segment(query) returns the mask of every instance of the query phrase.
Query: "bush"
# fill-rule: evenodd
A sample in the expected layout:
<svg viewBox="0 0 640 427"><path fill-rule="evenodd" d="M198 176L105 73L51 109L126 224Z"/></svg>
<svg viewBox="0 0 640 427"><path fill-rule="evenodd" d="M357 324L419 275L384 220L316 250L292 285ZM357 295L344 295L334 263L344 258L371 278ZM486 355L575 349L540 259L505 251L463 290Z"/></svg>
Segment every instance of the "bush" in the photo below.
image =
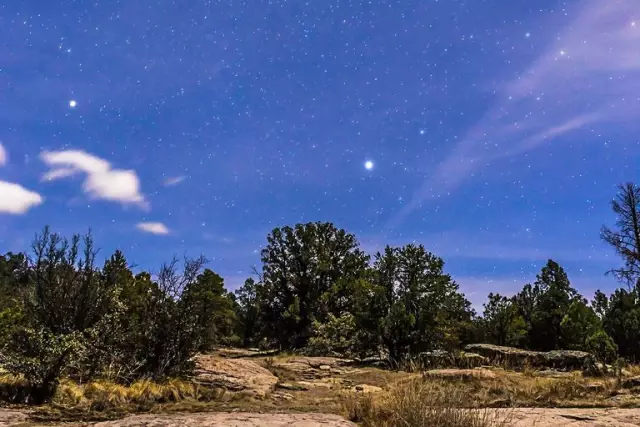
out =
<svg viewBox="0 0 640 427"><path fill-rule="evenodd" d="M604 364L613 362L617 358L618 350L617 346L610 336L604 330L599 330L590 335L586 340L586 344L587 350L593 354L597 359L599 361Z"/></svg>
<svg viewBox="0 0 640 427"><path fill-rule="evenodd" d="M24 400L36 403L43 403L52 397L55 393L61 376L65 369L74 358L78 357L82 349L82 341L77 334L56 335L45 329L22 329L14 333L11 347L3 349L2 365L8 371L25 379L30 384L30 396Z"/></svg>
<svg viewBox="0 0 640 427"><path fill-rule="evenodd" d="M356 354L358 341L357 336L356 322L354 316L350 314L346 314L339 317L329 314L326 324L315 321L313 326L314 336L310 339L306 350L308 354L325 356L328 355L334 355L346 357L352 357Z"/></svg>

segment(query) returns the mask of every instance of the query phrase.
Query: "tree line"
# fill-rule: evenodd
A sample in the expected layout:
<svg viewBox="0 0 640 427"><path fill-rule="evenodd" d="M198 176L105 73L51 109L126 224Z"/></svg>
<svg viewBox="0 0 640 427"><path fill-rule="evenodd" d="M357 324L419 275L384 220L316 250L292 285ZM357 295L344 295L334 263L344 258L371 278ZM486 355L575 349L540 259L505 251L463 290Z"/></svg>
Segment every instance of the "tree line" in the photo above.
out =
<svg viewBox="0 0 640 427"><path fill-rule="evenodd" d="M135 273L120 250L98 265L97 252L91 234L66 239L46 228L36 236L28 253L8 253L0 258L0 368L28 379L34 401L45 401L53 395L60 379L65 376L81 381L104 376L126 384L140 378L160 379L188 374L193 367L193 355L221 346L240 346L299 351L314 354L356 357L382 356L393 365L432 349L456 351L469 343L483 342L537 350L570 349L590 351L604 363L619 357L640 361L640 187L633 184L621 185L611 207L617 219L614 228L602 227L602 239L616 250L624 265L610 272L626 285L608 295L598 291L590 302L573 288L562 266L550 259L532 282L511 297L490 293L482 313L477 313L445 268L444 260L418 244L384 248L371 256L362 251L355 236L326 221L276 228L267 235L267 244L261 252L262 267L234 293L227 291L222 277L206 267L205 257L170 260L156 272Z"/></svg>

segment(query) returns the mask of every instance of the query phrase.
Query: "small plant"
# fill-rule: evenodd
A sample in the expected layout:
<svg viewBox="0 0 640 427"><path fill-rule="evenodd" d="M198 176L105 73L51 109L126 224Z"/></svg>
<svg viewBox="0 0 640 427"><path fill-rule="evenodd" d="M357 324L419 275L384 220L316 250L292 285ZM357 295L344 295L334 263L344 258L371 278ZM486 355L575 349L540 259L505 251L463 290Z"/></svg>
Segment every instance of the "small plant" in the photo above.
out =
<svg viewBox="0 0 640 427"><path fill-rule="evenodd" d="M267 370L271 371L273 369L275 362L275 360L273 356L271 356L264 359L264 366Z"/></svg>

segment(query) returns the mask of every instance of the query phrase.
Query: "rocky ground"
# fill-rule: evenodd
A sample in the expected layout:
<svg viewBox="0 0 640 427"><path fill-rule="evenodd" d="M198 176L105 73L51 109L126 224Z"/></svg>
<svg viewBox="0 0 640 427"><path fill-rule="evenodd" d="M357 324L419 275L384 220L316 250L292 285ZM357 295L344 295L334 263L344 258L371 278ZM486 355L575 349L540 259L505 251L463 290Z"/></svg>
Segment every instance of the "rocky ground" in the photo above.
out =
<svg viewBox="0 0 640 427"><path fill-rule="evenodd" d="M305 413L263 413L241 412L213 412L208 413L131 415L120 420L92 423L65 423L64 426L71 427L89 426L104 427L181 427L185 426L204 427L212 426L231 427L355 427L356 425L337 415L329 414ZM504 420L504 424L513 427L621 427L640 426L640 409L621 409L617 408L601 409L580 409L516 408L514 409L487 409L487 416ZM53 426L62 426L62 424L40 424L28 422L26 415L20 412L0 409L0 427Z"/></svg>
<svg viewBox="0 0 640 427"><path fill-rule="evenodd" d="M465 404L491 408L482 410L487 416L505 420L504 424L515 427L580 426L640 426L640 378L627 373L620 383L609 377L592 378L573 372L544 368L519 372L484 366L462 369L432 369L421 373L394 372L376 367L372 364L357 364L349 360L327 357L286 356L230 349L211 355L199 356L193 381L225 391L220 400L212 403L186 402L157 406L151 414L131 415L118 420L86 423L65 423L66 426L96 425L105 427L162 426L308 426L356 426L340 416L345 401L366 396L379 396L404 381L423 380L437 385L456 384L465 395ZM63 425L54 423L38 424L26 411L0 408L0 427L10 426ZM588 406L596 409L575 409Z"/></svg>

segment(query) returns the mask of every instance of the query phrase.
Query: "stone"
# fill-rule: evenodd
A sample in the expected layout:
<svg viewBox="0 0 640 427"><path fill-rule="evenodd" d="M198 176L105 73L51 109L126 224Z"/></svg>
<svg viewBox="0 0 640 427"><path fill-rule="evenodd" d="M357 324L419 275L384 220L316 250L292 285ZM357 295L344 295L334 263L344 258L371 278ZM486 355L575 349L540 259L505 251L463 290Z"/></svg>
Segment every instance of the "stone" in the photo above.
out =
<svg viewBox="0 0 640 427"><path fill-rule="evenodd" d="M9 409L0 407L0 427L5 427L17 425L24 425L27 419L27 413L25 412L14 410Z"/></svg>
<svg viewBox="0 0 640 427"><path fill-rule="evenodd" d="M360 384L353 387L352 390L358 393L375 393L383 391L384 390L380 387L366 384Z"/></svg>
<svg viewBox="0 0 640 427"><path fill-rule="evenodd" d="M306 391L309 389L299 383L282 382L284 383L279 383L277 384L277 388L294 391Z"/></svg>
<svg viewBox="0 0 640 427"><path fill-rule="evenodd" d="M273 390L278 382L278 378L269 371L251 360L222 358L212 355L200 355L195 358L196 366L193 379L194 382L208 386L221 387L232 392L245 392L257 398L264 398Z"/></svg>
<svg viewBox="0 0 640 427"><path fill-rule="evenodd" d="M465 350L475 353L487 358L494 364L505 364L509 367L514 368L521 368L527 366L535 368L545 367L547 368L567 370L580 370L589 369L595 366L592 355L586 352L569 350L557 350L546 352L531 351L510 347L487 344L470 344L465 347Z"/></svg>
<svg viewBox="0 0 640 427"><path fill-rule="evenodd" d="M554 369L575 370L583 369L588 364L593 364L595 367L591 354L583 351L563 350L555 350L544 353L544 357L546 362L546 366Z"/></svg>

